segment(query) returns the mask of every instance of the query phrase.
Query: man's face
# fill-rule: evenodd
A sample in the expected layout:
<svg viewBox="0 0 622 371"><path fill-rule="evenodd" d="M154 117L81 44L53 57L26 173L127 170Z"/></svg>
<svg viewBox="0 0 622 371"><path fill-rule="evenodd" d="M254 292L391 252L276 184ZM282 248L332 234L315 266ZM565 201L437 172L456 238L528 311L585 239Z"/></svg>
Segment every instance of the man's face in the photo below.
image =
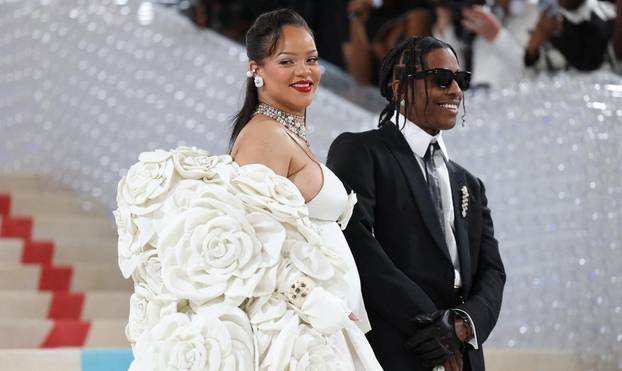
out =
<svg viewBox="0 0 622 371"><path fill-rule="evenodd" d="M463 97L462 91L454 79L446 88L439 87L434 76L428 76L423 79L418 79L414 80L414 104L410 105L409 112L405 113L408 119L415 123L427 132L433 135L437 134L441 130L447 130L455 127L459 105ZM426 57L428 71L437 68L441 68L456 72L461 69L454 54L450 49L442 48L430 50ZM427 86L427 98L426 95L426 84ZM409 101L413 102L412 97Z"/></svg>

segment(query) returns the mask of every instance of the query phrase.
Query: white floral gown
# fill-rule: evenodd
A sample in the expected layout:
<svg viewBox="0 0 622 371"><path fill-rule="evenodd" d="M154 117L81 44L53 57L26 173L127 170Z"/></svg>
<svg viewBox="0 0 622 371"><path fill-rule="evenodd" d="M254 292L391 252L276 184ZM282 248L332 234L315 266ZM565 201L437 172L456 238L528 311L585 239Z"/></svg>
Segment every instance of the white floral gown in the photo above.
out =
<svg viewBox="0 0 622 371"><path fill-rule="evenodd" d="M114 212L119 234L119 263L123 276L133 278L135 291L130 300L130 315L125 334L132 345L135 359L129 370L276 370L382 370L364 336L369 325L361 297L358 273L349 249L336 221L347 224L355 199L354 195L348 196L338 178L322 164L324 184L319 194L307 205L294 184L261 165L238 166L229 156L212 156L196 148L181 147L174 150L142 153L119 184L117 197L118 209ZM347 318L352 311L361 319L356 323ZM293 289L303 289L304 298Z"/></svg>
<svg viewBox="0 0 622 371"><path fill-rule="evenodd" d="M354 193L348 195L342 183L334 173L324 165L320 164L324 178L323 185L320 191L311 201L307 203L310 219L316 226L323 241L324 245L334 250L347 267L345 275L345 286L343 292L339 293L353 313L360 319L356 322L351 322L340 332L332 336L331 340L335 343L347 359L351 360L351 367L356 370L382 370L364 334L372 329L370 325L361 294L360 278L353 256L341 229L345 228L352 214L353 208L356 202L356 197Z"/></svg>

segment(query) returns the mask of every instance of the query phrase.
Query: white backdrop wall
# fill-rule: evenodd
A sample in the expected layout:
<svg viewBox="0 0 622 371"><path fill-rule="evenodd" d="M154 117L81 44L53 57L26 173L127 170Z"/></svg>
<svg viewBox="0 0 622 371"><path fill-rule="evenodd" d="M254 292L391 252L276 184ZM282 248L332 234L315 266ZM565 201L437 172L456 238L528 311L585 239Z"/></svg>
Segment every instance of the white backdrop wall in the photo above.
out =
<svg viewBox="0 0 622 371"><path fill-rule="evenodd" d="M220 154L227 151L231 117L239 106L246 69L244 48L211 32L197 29L173 10L160 8L148 2L65 0L0 0L0 177L18 173L42 173L113 208L116 183L141 151L192 144ZM594 75L546 77L490 92L468 94L466 124L447 133L450 155L484 180L509 278L500 322L488 343L497 348L531 348L568 351L599 358L597 370L622 369L622 203L622 78L603 72ZM332 139L341 132L366 130L374 127L377 116L322 88L308 114L313 150L323 159Z"/></svg>

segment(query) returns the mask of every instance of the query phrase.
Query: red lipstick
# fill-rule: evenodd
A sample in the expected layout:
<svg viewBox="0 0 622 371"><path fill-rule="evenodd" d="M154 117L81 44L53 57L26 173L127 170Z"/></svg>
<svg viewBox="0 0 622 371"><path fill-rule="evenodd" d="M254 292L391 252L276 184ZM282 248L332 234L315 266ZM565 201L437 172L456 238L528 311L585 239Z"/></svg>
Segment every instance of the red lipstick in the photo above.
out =
<svg viewBox="0 0 622 371"><path fill-rule="evenodd" d="M304 93L308 93L312 91L313 85L313 81L311 80L300 80L289 85L298 91L299 92Z"/></svg>

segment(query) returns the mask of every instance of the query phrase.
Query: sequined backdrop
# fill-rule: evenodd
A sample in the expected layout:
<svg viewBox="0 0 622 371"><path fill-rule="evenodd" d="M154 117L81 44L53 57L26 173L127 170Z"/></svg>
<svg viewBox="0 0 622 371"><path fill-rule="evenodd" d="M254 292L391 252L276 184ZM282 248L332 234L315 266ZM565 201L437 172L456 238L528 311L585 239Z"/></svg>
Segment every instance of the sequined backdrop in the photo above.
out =
<svg viewBox="0 0 622 371"><path fill-rule="evenodd" d="M160 8L148 2L57 0L24 1L0 0L0 174L41 172L113 208L116 182L142 150L192 144L219 153L227 151L230 120L240 102L245 69L243 48L209 31L199 31L173 10ZM622 238L620 230L622 193L622 78L605 72L594 75L545 77L497 91L473 93L467 97L467 124L446 134L451 156L484 179L509 277L502 315L487 347L570 351L597 358L596 370L622 369ZM358 131L373 127L377 116L323 88L308 113L313 150L323 158L332 139L341 131ZM340 87L347 78L332 71L323 75L327 85ZM378 107L379 100L367 94L365 108Z"/></svg>

